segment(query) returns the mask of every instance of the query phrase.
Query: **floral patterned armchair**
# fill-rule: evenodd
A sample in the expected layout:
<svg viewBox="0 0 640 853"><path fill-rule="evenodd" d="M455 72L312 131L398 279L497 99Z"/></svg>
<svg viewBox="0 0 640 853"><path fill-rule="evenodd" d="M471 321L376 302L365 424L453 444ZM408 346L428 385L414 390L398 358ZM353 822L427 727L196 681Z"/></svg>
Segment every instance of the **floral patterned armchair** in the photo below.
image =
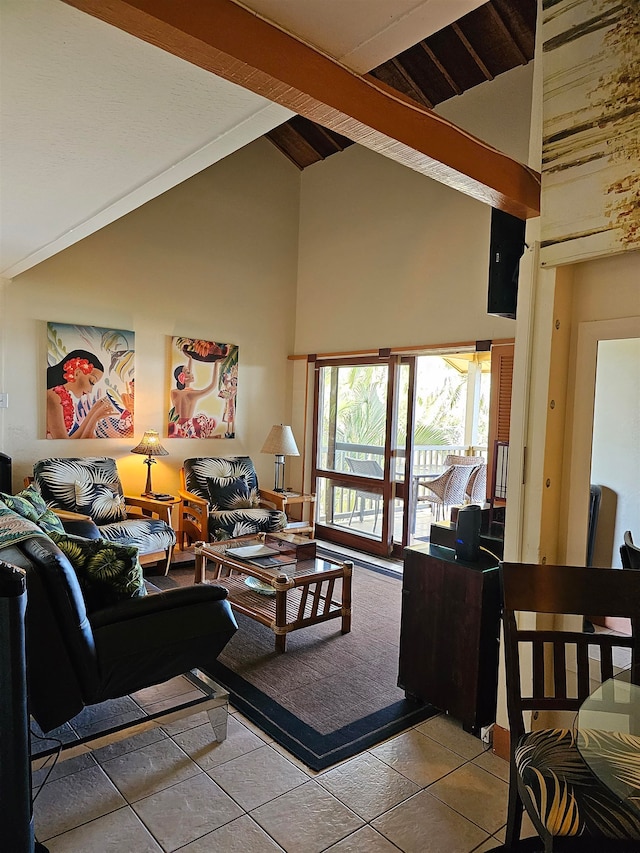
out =
<svg viewBox="0 0 640 853"><path fill-rule="evenodd" d="M182 501L180 535L192 541L222 540L249 534L282 530L287 524L286 514L260 499L259 487L254 465L249 456L235 457L187 458L181 471L182 488L179 493Z"/></svg>
<svg viewBox="0 0 640 853"><path fill-rule="evenodd" d="M64 518L65 514L80 514L94 521L102 538L138 547L140 564L161 563L166 574L169 568L176 535L170 523L169 507L161 502L144 497L124 496L115 461L108 457L87 457L83 458L50 458L38 461L34 467L34 482L48 505L55 511L60 511Z"/></svg>

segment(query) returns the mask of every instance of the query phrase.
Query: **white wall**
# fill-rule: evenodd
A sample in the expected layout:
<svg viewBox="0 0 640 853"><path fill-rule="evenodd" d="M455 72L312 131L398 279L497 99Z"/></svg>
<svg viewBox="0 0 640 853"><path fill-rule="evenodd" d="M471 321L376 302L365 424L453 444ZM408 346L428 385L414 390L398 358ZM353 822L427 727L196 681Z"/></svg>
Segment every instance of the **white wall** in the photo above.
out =
<svg viewBox="0 0 640 853"><path fill-rule="evenodd" d="M515 335L515 321L486 314L489 258L490 207L357 145L305 170L302 176L296 353L311 353L508 338ZM438 106L438 111L475 135L522 161L527 159L533 67L514 70Z"/></svg>
<svg viewBox="0 0 640 853"><path fill-rule="evenodd" d="M445 343L514 336L515 322L486 315L489 252L490 208L374 153L355 146L304 172L302 180L296 345L297 353L321 353L393 346Z"/></svg>
<svg viewBox="0 0 640 853"><path fill-rule="evenodd" d="M530 145L529 130L531 115L534 75L534 63L530 62L525 66L520 66L500 75L493 80L479 85L438 105L434 111L501 151L523 163L528 163Z"/></svg>
<svg viewBox="0 0 640 853"><path fill-rule="evenodd" d="M598 348L594 413L591 482L602 485L605 503L611 502L612 515L602 513L598 530L595 565L621 566L619 550L625 530L631 530L635 540L640 541L640 339L599 341Z"/></svg>
<svg viewBox="0 0 640 853"><path fill-rule="evenodd" d="M170 455L159 459L153 470L154 489L173 492L178 488L178 470L185 456L251 454L265 483L273 477L273 459L259 452L270 426L285 418L290 378L287 357L293 347L298 231L299 172L266 140L259 140L3 286L2 344L3 390L9 393L10 409L0 409L1 449L13 458L13 490L18 490L37 459L49 456L104 455L116 456L126 489L141 491L146 471L141 457L129 453L146 428L157 428L165 437L169 382L167 355L169 338L175 334L239 344L239 391L237 399L236 440L167 439L163 442ZM134 330L136 337L136 382L135 441L127 440L45 440L46 321L64 322Z"/></svg>

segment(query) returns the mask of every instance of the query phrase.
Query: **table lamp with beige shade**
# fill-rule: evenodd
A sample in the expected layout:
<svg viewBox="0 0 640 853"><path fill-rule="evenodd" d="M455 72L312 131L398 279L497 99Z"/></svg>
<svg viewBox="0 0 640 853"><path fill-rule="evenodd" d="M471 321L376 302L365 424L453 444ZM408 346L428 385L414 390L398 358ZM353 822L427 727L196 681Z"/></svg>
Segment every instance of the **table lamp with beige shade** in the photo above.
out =
<svg viewBox="0 0 640 853"><path fill-rule="evenodd" d="M300 456L290 425L277 424L272 427L263 445L261 452L266 453L270 453L275 455L275 475L274 492L285 492L285 456Z"/></svg>

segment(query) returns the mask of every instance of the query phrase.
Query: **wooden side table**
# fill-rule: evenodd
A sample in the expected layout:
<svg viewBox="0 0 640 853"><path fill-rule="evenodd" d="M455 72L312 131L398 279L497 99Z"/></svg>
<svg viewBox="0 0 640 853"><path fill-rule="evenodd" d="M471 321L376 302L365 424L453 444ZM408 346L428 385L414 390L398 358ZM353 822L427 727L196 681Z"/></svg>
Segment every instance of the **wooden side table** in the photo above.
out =
<svg viewBox="0 0 640 853"><path fill-rule="evenodd" d="M160 511L166 507L166 513L161 513L166 516L165 520L173 529L176 534L177 541L182 548L181 523L181 517L180 506L183 500L178 496L172 495L170 499L159 500L151 495L142 495L141 497L148 505L152 503L156 505L155 507L156 511ZM131 500L129 496L125 496L125 501L130 502L132 505L136 504ZM144 508L140 511L144 514Z"/></svg>
<svg viewBox="0 0 640 853"><path fill-rule="evenodd" d="M302 520L290 520L286 529L291 530L297 533L309 533L313 538L315 529L315 504L316 498L315 494L308 494L291 491L278 492L260 487L260 492L261 498L274 504L276 508L286 513L289 519L288 507L299 504L302 505ZM305 505L308 505L308 519L304 520L305 510Z"/></svg>

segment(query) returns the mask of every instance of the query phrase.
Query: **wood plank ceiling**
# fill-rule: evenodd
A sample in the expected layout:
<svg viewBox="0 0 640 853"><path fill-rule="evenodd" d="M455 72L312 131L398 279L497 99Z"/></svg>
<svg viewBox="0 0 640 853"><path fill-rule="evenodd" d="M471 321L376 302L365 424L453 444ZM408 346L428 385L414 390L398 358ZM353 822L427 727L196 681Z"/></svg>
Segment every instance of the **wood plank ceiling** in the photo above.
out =
<svg viewBox="0 0 640 853"><path fill-rule="evenodd" d="M490 0L485 4L372 70L369 75L430 109L447 100L520 65L526 65L534 55L537 0ZM351 140L301 116L296 116L265 135L269 140L301 170L354 144Z"/></svg>

